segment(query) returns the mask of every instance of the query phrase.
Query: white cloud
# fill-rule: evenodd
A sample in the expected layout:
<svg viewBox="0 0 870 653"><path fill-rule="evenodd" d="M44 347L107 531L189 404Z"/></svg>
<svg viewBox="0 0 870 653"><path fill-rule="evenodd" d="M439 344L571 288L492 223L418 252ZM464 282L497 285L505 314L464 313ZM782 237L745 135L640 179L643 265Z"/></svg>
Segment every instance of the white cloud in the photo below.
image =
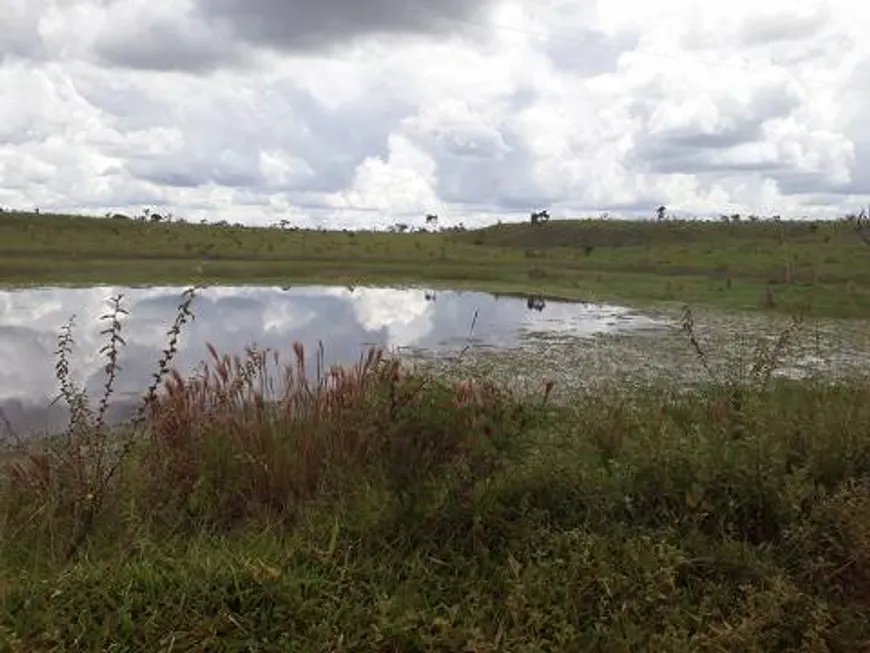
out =
<svg viewBox="0 0 870 653"><path fill-rule="evenodd" d="M391 349L402 345L412 345L421 340L432 331L435 311L436 307L418 292L400 291L389 288L359 288L350 294L357 321L369 331L386 330L386 339L385 346Z"/></svg>
<svg viewBox="0 0 870 653"><path fill-rule="evenodd" d="M242 17L231 0L105 2L101 0L13 0L0 19L0 172L4 181L0 203L23 208L137 211L146 206L185 217L268 223L284 217L297 222L353 227L421 221L427 212L439 212L443 225L525 218L530 210L550 205L555 216L604 211L649 214L658 203L686 213L759 212L832 215L853 209L870 198L870 130L864 118L870 108L870 10L849 0L782 2L663 0L653 5L635 0L502 0L476 3L400 4L370 0L365 21L355 21L356 9L329 2L330 20L315 12L300 14L312 28L304 33L280 18L286 4L260 1Z"/></svg>
<svg viewBox="0 0 870 653"><path fill-rule="evenodd" d="M333 204L336 208L353 210L367 209L377 214L375 222L383 222L377 218L382 217L388 221L390 217L412 214L424 207L428 210L435 206L437 199L433 188L434 182L435 164L433 160L407 139L398 135L390 135L387 157L367 157L358 166L350 189L339 194Z"/></svg>

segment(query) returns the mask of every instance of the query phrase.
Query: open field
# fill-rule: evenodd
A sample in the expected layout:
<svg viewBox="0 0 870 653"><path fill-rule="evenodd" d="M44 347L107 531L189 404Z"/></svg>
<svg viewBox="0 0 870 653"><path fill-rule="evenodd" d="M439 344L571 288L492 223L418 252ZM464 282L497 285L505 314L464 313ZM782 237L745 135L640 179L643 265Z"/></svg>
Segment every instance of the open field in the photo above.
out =
<svg viewBox="0 0 870 653"><path fill-rule="evenodd" d="M265 376L267 353L254 351L239 359L214 353L207 372L188 378L167 374L175 348L168 346L161 386L131 427L111 431L101 424L98 396L87 411L69 381L66 355L59 355L58 383L76 413L65 436L37 443L0 459L0 649L15 651L131 650L152 651L864 651L870 644L870 376L795 382L774 377L782 337L759 352L748 375L715 374L689 391L664 383L643 388L626 384L579 394L561 392L541 378L520 394L470 369L475 378L410 369L373 351L355 367L335 370L321 383L304 383L302 350L291 351L284 375ZM684 344L701 365L719 366L687 313ZM123 347L119 326L106 333L107 393L112 391L113 352Z"/></svg>
<svg viewBox="0 0 870 653"><path fill-rule="evenodd" d="M870 317L870 248L856 235L853 222L673 222L598 220L556 221L537 225L515 224L461 232L415 233L331 232L155 222L12 213L0 213L0 284L65 283L340 283L423 283L435 287L454 287L508 293L533 293L569 299L605 299L638 302L674 302L787 312L801 310L819 316L842 317Z"/></svg>

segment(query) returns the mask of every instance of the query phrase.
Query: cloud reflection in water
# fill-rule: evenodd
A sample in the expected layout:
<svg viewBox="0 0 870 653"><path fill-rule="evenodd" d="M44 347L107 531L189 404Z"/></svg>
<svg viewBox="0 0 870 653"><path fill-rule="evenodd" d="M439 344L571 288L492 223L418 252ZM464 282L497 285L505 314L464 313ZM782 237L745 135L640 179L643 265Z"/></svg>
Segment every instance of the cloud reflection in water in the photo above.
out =
<svg viewBox="0 0 870 653"><path fill-rule="evenodd" d="M355 362L368 344L382 346L392 350L409 347L438 351L462 348L470 343L503 348L519 346L522 331L565 332L583 336L656 324L652 319L619 307L548 302L542 310L530 309L526 299L493 296L485 293L382 288L302 287L213 287L199 291L191 307L196 318L183 329L180 351L173 364L186 374L208 358L206 343L210 343L221 353L243 353L247 345L275 349L288 356L293 341L301 341L309 355L309 370L319 342L323 342L326 364ZM123 292L123 305L129 312L122 335L127 343L119 358L121 369L116 382L116 399L135 401L147 385L167 341L166 332L174 319L184 289L179 287L123 287L103 286L80 288L43 288L0 291L0 405L16 428L56 428L65 418L61 405L45 408L58 391L54 371L57 334L75 313L72 379L86 386L92 397L97 397L105 378L99 350L105 342L99 317L107 312L108 298Z"/></svg>

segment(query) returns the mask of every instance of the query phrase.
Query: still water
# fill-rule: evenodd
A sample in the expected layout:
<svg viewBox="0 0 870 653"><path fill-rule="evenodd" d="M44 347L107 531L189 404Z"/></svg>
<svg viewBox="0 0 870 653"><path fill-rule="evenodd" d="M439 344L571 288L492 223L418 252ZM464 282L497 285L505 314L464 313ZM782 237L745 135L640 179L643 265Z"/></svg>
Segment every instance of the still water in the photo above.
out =
<svg viewBox="0 0 870 653"><path fill-rule="evenodd" d="M185 326L174 366L184 375L208 358L206 343L211 343L220 353L241 354L251 344L288 353L294 340L302 343L311 357L323 342L325 363L355 363L366 346L377 345L399 353L407 349L447 354L467 347L505 349L518 347L527 334L566 334L582 338L605 334L627 334L666 328L666 319L613 305L543 302L538 298L499 297L482 293L389 288L293 287L212 287L198 291L191 308L196 318ZM58 333L69 318L75 314L72 377L96 398L105 379L100 349L105 343L100 316L106 314L109 298L123 293L123 307L129 311L122 333L126 343L119 360L121 367L115 386L115 397L121 400L115 415L123 415L148 384L167 341L166 333L173 320L184 289L179 287L98 287L78 288L31 288L0 291L0 407L16 432L54 430L63 425L66 416L61 402L49 407L59 388L54 373Z"/></svg>

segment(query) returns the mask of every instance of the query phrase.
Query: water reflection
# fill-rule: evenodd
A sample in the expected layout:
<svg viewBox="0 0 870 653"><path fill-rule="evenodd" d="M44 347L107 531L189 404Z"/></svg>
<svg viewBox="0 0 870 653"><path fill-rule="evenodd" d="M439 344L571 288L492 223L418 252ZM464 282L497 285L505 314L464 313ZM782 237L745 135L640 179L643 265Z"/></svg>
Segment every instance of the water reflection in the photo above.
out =
<svg viewBox="0 0 870 653"><path fill-rule="evenodd" d="M206 343L212 343L220 352L241 353L248 344L289 352L292 341L300 341L312 357L320 340L324 343L325 364L355 362L367 345L376 345L398 350L407 347L437 351L454 350L470 346L507 348L519 346L524 332L569 332L579 336L660 326L662 322L617 306L544 302L541 297L513 298L477 293L386 288L342 287L215 287L200 291L191 305L196 318L183 331L175 367L186 374L208 357ZM58 329L75 314L72 378L97 397L105 378L99 350L104 343L99 316L105 314L109 298L121 292L130 317L123 322L126 346L122 352L115 396L129 402L141 395L167 342L166 333L174 318L184 288L170 287L127 288L102 286L86 288L43 288L0 291L0 405L16 430L55 428L66 419L61 404L46 408L57 392L54 368ZM126 414L124 405L115 408L115 418Z"/></svg>

